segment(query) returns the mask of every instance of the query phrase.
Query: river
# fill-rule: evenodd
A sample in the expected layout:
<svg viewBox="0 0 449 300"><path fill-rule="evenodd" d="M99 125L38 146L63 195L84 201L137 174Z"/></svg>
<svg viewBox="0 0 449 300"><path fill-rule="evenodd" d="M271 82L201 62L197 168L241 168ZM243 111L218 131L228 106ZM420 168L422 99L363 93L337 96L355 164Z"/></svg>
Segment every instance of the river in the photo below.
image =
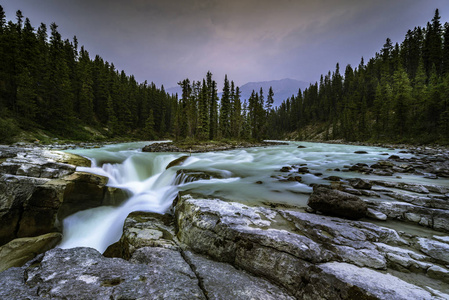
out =
<svg viewBox="0 0 449 300"><path fill-rule="evenodd" d="M335 169L359 163L372 164L377 161L386 159L389 155L398 154L399 150L376 147L300 142L291 142L287 145L241 149L225 151L192 154L182 165L166 169L167 165L175 159L188 154L184 153L141 153L141 148L151 142L137 142L111 145L96 149L79 149L69 151L92 159L92 168L78 168L77 171L85 171L109 177L108 185L128 190L132 196L119 207L100 207L79 212L64 219L64 236L60 248L91 247L102 252L111 244L119 240L122 232L123 223L128 214L133 211L149 211L163 214L168 210L179 191L189 191L240 202L251 205L267 203L278 203L304 207L312 190L310 183L329 183L322 178L333 175L345 178L364 177L359 173L335 171ZM307 166L310 172L301 176L302 182L287 182L279 180L279 176L286 175L279 170L290 165ZM180 169L211 172L219 178L189 182L177 177L176 172ZM401 175L402 178L388 177L389 180L435 184L439 184L438 180L425 179L421 176ZM368 175L370 179L385 179L387 178ZM411 154L400 153L400 157L411 157ZM366 154L356 154L355 151L366 151ZM306 148L298 148L299 144Z"/></svg>

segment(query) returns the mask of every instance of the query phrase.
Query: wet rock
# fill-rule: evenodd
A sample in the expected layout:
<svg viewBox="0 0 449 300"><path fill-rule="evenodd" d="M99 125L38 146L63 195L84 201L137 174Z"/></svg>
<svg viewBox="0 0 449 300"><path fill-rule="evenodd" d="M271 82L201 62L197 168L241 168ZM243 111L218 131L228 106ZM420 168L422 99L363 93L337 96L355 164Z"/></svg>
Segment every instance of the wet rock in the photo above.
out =
<svg viewBox="0 0 449 300"><path fill-rule="evenodd" d="M395 164L389 161L378 161L378 162L372 165L371 164L371 168L376 169L386 169L391 168L395 166Z"/></svg>
<svg viewBox="0 0 449 300"><path fill-rule="evenodd" d="M449 270L441 267L439 266L434 266L436 265L429 267L427 270L427 275L431 278L432 278L443 281L444 282L449 283Z"/></svg>
<svg viewBox="0 0 449 300"><path fill-rule="evenodd" d="M383 213L370 208L369 209L368 207L366 216L370 218L383 221L387 220L387 215L386 215Z"/></svg>
<svg viewBox="0 0 449 300"><path fill-rule="evenodd" d="M157 247L175 250L179 250L179 248L173 240L175 235L172 215L161 215L156 213L144 212L131 212L125 220L123 229L123 233L118 243L119 243L121 251L120 256L116 254L114 255L125 259L129 259L137 249L145 247Z"/></svg>
<svg viewBox="0 0 449 300"><path fill-rule="evenodd" d="M362 163L357 163L349 168L349 171L354 171L364 173L369 173L373 170L366 164Z"/></svg>
<svg viewBox="0 0 449 300"><path fill-rule="evenodd" d="M435 197L413 195L413 194L398 193L394 192L388 192L390 193L386 193L389 197L402 201L413 204L419 206L431 208L435 208L440 209L449 210L449 202L445 199L439 199Z"/></svg>
<svg viewBox="0 0 449 300"><path fill-rule="evenodd" d="M402 182L395 182L379 180L372 180L371 183L376 185L388 187L393 188L400 189L417 193L428 194L429 190L424 186L419 184L408 183ZM434 186L435 191L438 190Z"/></svg>
<svg viewBox="0 0 449 300"><path fill-rule="evenodd" d="M423 177L425 178L432 179L438 179L438 176L434 174L429 173L425 173Z"/></svg>
<svg viewBox="0 0 449 300"><path fill-rule="evenodd" d="M417 241L417 245L419 249L419 250L428 255L437 261L441 262L445 264L449 264L449 244L434 240L425 238L418 238Z"/></svg>
<svg viewBox="0 0 449 300"><path fill-rule="evenodd" d="M386 214L388 218L415 223L425 227L428 227L438 231L449 232L449 212L445 210L426 208L407 203L399 202L377 202L367 201L374 209Z"/></svg>
<svg viewBox="0 0 449 300"><path fill-rule="evenodd" d="M337 189L344 192L354 195L359 196L363 195L361 191L357 189L355 189L347 185L340 185L339 189L338 187Z"/></svg>
<svg viewBox="0 0 449 300"><path fill-rule="evenodd" d="M28 237L42 235L51 232L60 232L61 230L60 222L57 216L60 207L63 200L64 186L54 185L49 182L45 184L36 186L30 196L22 205L23 210L18 225L17 237Z"/></svg>
<svg viewBox="0 0 449 300"><path fill-rule="evenodd" d="M300 145L296 148L302 149L307 148L305 146L301 145Z"/></svg>
<svg viewBox="0 0 449 300"><path fill-rule="evenodd" d="M357 151L354 151L355 154L368 154L368 152L366 151L361 150Z"/></svg>
<svg viewBox="0 0 449 300"><path fill-rule="evenodd" d="M119 205L130 196L128 193L118 188L111 188L106 186L108 178L104 176L83 172L76 172L64 178L65 182L65 188L61 207L58 212L58 216L61 220L70 215L76 212L105 205Z"/></svg>
<svg viewBox="0 0 449 300"><path fill-rule="evenodd" d="M198 170L181 169L176 172L177 176L176 179L175 184L198 181L199 180L208 180L212 178L223 178L222 174L218 172L199 170Z"/></svg>
<svg viewBox="0 0 449 300"><path fill-rule="evenodd" d="M310 172L308 168L309 167L306 167L302 166L304 167L299 167L297 171L298 173L302 174L306 174Z"/></svg>
<svg viewBox="0 0 449 300"><path fill-rule="evenodd" d="M280 171L281 172L290 172L292 169L293 168L289 166L285 166L281 168Z"/></svg>
<svg viewBox="0 0 449 300"><path fill-rule="evenodd" d="M5 174L5 175L0 176L0 245L2 245L17 237L17 232L19 224L23 211L23 205L34 191L36 185L41 185L48 181L47 179L34 178L9 175Z"/></svg>
<svg viewBox="0 0 449 300"><path fill-rule="evenodd" d="M393 160L398 160L401 158L399 156L395 155L391 155L391 157L390 155L388 159Z"/></svg>
<svg viewBox="0 0 449 300"><path fill-rule="evenodd" d="M174 166L178 166L183 164L189 157L190 156L182 156L174 160L167 165L166 169L168 169Z"/></svg>
<svg viewBox="0 0 449 300"><path fill-rule="evenodd" d="M0 272L12 267L20 267L27 262L35 257L35 256L53 248L61 241L62 235L59 233L50 233L35 237L28 237L15 239L4 245L0 247Z"/></svg>
<svg viewBox="0 0 449 300"><path fill-rule="evenodd" d="M372 183L366 180L358 178L353 178L355 179L348 179L349 184L353 187L357 189L359 189L370 190L372 186Z"/></svg>
<svg viewBox="0 0 449 300"><path fill-rule="evenodd" d="M383 176L393 176L393 171L389 170L374 170L373 173L374 175Z"/></svg>
<svg viewBox="0 0 449 300"><path fill-rule="evenodd" d="M334 181L341 181L342 179L341 177L337 176L331 176L324 178L325 180Z"/></svg>
<svg viewBox="0 0 449 300"><path fill-rule="evenodd" d="M290 176L286 179L289 181L294 182L302 182L302 177L300 176L296 176L292 175L294 176Z"/></svg>
<svg viewBox="0 0 449 300"><path fill-rule="evenodd" d="M359 219L366 216L367 206L365 202L358 197L341 191L328 189L318 185L314 190L309 199L307 204L314 209L328 215L337 216L350 219Z"/></svg>

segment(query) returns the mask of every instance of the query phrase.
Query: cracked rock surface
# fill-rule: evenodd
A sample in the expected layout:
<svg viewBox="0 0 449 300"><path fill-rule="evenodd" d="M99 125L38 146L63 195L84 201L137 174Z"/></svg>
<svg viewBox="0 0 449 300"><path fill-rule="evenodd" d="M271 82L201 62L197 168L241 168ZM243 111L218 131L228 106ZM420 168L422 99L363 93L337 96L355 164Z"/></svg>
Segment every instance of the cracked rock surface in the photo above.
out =
<svg viewBox="0 0 449 300"><path fill-rule="evenodd" d="M179 196L173 209L175 215L161 215L144 212L132 212L126 220L122 237L114 247L120 249L113 255L129 259L105 257L91 248L51 249L20 268L12 268L0 273L0 298L5 299L14 295L24 298L35 299L46 297L57 299L77 299L85 297L100 299L449 299L447 250L449 239L444 235L424 236L406 234L368 222L342 219L283 208L252 207L238 203L187 195Z"/></svg>

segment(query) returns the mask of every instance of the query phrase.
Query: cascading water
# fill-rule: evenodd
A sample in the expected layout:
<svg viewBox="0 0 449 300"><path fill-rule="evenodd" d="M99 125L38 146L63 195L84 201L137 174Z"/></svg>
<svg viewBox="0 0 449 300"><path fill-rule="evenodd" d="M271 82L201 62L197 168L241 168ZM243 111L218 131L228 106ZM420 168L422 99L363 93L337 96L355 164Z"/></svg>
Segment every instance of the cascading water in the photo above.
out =
<svg viewBox="0 0 449 300"><path fill-rule="evenodd" d="M120 207L101 207L79 212L64 219L64 239L59 247L66 248L81 246L93 247L102 252L111 244L120 238L124 220L130 212L139 210L163 213L167 211L178 191L189 191L249 204L259 204L273 202L305 207L312 189L309 184L327 182L318 173L343 177L364 177L360 173L346 172L338 172L333 169L357 163L371 164L379 160L385 159L384 153L397 154L396 150L374 147L292 142L288 145L260 148L254 148L194 154L180 166L171 167L166 171L166 166L175 159L186 154L178 153L143 153L139 150L149 142L120 144L97 149L70 151L91 158L93 162L93 168L79 168L79 170L91 172L109 177L109 185L130 191L131 197ZM307 165L310 173L302 175L302 182L290 182L280 181L278 177L286 173L278 172L284 165ZM212 175L212 179L191 181L188 176L181 175L176 179L176 172L181 169L196 172L204 172ZM402 179L389 177L391 180L423 183L423 177L403 174ZM446 185L448 182L433 180L428 183ZM369 153L361 155L354 154L358 149ZM303 145L307 148L299 149L299 144ZM411 154L401 154L403 158ZM370 179L376 179L371 174Z"/></svg>
<svg viewBox="0 0 449 300"><path fill-rule="evenodd" d="M108 185L128 190L131 194L130 198L119 207L100 207L79 212L66 218L64 222L64 238L60 245L61 248L70 248L80 246L92 247L102 252L111 244L115 242L120 238L124 220L128 214L134 211L147 211L163 213L168 209L177 193L177 187L173 185L176 173L173 169L164 170L167 164L179 155L169 155L149 154L144 156L135 150L123 150L119 148L107 148L100 150L73 151L91 157L93 164L92 168L79 168L80 171L86 171L109 177ZM112 158L113 163L105 163L105 157ZM137 147L141 144L132 144ZM99 165L100 160L103 164Z"/></svg>

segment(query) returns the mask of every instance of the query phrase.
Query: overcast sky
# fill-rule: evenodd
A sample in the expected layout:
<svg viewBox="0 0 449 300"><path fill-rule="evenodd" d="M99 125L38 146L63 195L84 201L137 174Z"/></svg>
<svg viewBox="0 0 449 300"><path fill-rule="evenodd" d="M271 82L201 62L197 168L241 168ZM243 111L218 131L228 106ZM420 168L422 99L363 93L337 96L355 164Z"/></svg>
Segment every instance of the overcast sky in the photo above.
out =
<svg viewBox="0 0 449 300"><path fill-rule="evenodd" d="M443 24L449 20L449 0L443 0L227 0L104 0L0 0L8 19L15 19L15 13L19 8L25 17L29 18L36 29L42 22L48 25L56 23L63 37L71 39L76 35L80 45L84 45L93 59L97 53L106 60L114 63L117 69L124 70L129 75L133 74L139 82L147 81L173 88L181 79L201 80L209 69L220 83L225 74L239 86L251 81L264 81L289 78L310 82L318 81L320 75L334 69L338 61L343 69L348 63L357 67L362 56L369 60L380 49L388 36L394 42L401 42L407 30L419 26L425 26L433 17L435 9L439 8Z"/></svg>

